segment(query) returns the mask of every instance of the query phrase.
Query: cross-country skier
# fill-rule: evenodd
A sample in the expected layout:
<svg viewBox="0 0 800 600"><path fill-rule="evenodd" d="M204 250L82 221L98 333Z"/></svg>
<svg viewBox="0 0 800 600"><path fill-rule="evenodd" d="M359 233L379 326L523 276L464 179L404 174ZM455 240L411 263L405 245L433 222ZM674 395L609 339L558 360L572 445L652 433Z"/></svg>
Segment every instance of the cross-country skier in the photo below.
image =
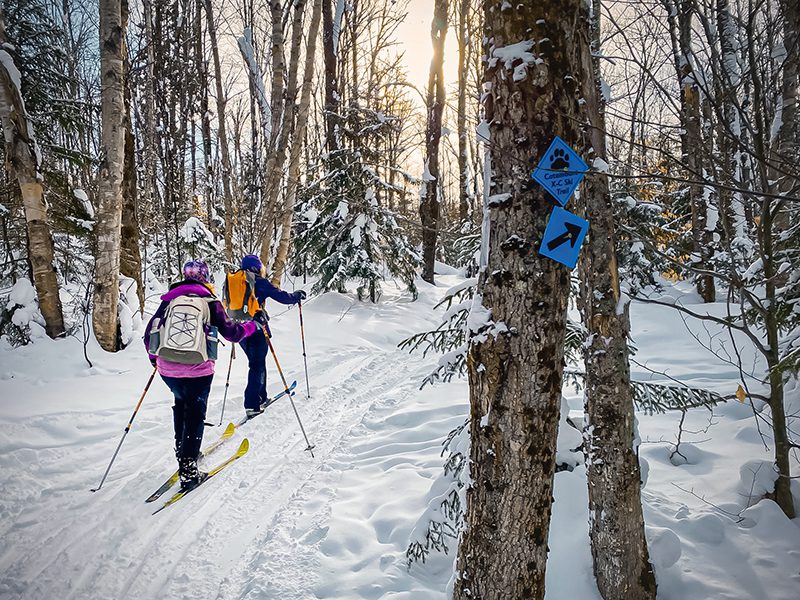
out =
<svg viewBox="0 0 800 600"><path fill-rule="evenodd" d="M223 297L229 316L238 321L255 322L264 329L266 335L271 335L268 325L268 317L265 310L265 300L270 298L284 305L296 304L306 298L306 293L301 290L290 293L279 289L264 277L264 268L258 256L248 255L242 259L240 270L227 275ZM248 381L244 395L244 405L247 416L251 418L263 412L262 404L268 400L266 385L266 359L268 352L268 345L264 335L253 335L241 341L240 345L248 358Z"/></svg>
<svg viewBox="0 0 800 600"><path fill-rule="evenodd" d="M222 305L215 296L209 280L209 268L202 260L191 260L183 266L184 280L171 286L169 291L161 297L162 302L148 324L144 338L152 363L174 395L175 402L173 408L176 452L182 489L188 489L202 482L208 475L199 471L197 463L203 435L207 401L213 377L216 354L216 332L231 342L240 342L260 329L255 322L236 323L228 318Z"/></svg>

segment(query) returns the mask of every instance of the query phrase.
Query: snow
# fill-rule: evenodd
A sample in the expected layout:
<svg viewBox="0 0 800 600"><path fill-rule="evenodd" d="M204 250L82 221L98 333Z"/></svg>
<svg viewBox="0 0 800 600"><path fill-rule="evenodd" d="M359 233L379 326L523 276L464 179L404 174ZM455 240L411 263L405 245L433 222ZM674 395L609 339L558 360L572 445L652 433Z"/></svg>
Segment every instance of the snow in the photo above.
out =
<svg viewBox="0 0 800 600"><path fill-rule="evenodd" d="M333 51L335 55L338 55L339 38L340 38L342 25L342 21L346 6L345 0L336 0L334 13L332 33L333 39Z"/></svg>
<svg viewBox="0 0 800 600"><path fill-rule="evenodd" d="M8 307L12 308L15 306L24 307L33 304L36 298L36 293L31 281L25 278L21 278L12 288L9 295L9 302Z"/></svg>
<svg viewBox="0 0 800 600"><path fill-rule="evenodd" d="M265 140L271 139L272 133L272 109L270 105L260 66L256 58L252 42L253 38L251 29L247 26L238 40L239 48L248 69L250 80L253 84L256 94L255 94L261 115L262 132Z"/></svg>
<svg viewBox="0 0 800 600"><path fill-rule="evenodd" d="M33 339L40 339L45 335L44 324L44 320L40 313L36 297L35 289L31 281L25 278L21 278L12 287L9 293L8 299L7 310L14 310L11 318L11 322L18 327L25 329L29 332L29 336Z"/></svg>
<svg viewBox="0 0 800 600"><path fill-rule="evenodd" d="M600 88L603 99L606 104L610 104L612 101L611 90L611 86L606 80L601 78L600 83Z"/></svg>
<svg viewBox="0 0 800 600"><path fill-rule="evenodd" d="M606 161L599 157L596 157L593 162L592 168L599 172L606 173L609 171L609 165Z"/></svg>
<svg viewBox="0 0 800 600"><path fill-rule="evenodd" d="M37 176L42 177L38 170L42 163L42 155L33 130L32 122L27 113L23 96L22 95L21 74L14 62L13 58L6 49L0 49L0 63L9 76L10 82L15 94L18 98L27 126L27 136L37 169ZM10 127L4 127L4 136L7 143L11 143L12 139L9 136L12 130Z"/></svg>
<svg viewBox="0 0 800 600"><path fill-rule="evenodd" d="M138 341L116 355L103 352L91 338L86 349L95 367L86 364L80 338L42 339L13 351L0 342L0 598L179 598L444 600L453 572L454 547L407 568L405 552L411 539L419 539L442 496L459 487L442 473L441 441L469 415L467 382L417 388L436 360L396 348L400 339L438 325L442 313L431 310L447 289L470 284L455 274L438 277L437 286L420 285L420 300L411 303L403 288L387 281L380 304L361 303L348 295L332 293L309 299L303 306L311 392L306 399L297 311L272 311L273 340L286 376L298 380L297 407L317 455L309 457L289 403L278 403L262 417L246 424L223 449L231 450L245 435L251 442L250 453L181 502L155 516L143 500L173 470L171 396L162 381L155 379L103 489L92 495L149 376L150 365ZM800 574L800 527L763 496L774 473L749 406L733 402L716 407L711 427L706 409L688 412L682 446L691 460L677 466L669 458L677 431L678 415L638 415L645 485L643 495L646 532L659 582L659 600L796 600ZM583 394L566 387L559 434L559 458L572 461L573 469L556 473L546 581L548 600L600 600L590 567L586 473L575 447L581 434L566 422L583 423ZM741 377L737 369L701 348L689 335L679 314L667 307L630 304L636 362L691 384L727 394L735 390ZM241 416L247 363L238 352L232 368L225 421ZM208 419L219 421L227 365L219 364L209 402ZM28 307L33 301L30 283L18 283L11 293ZM145 279L151 312L162 285L148 275ZM688 296L682 304L723 316L725 305L693 304ZM479 298L472 326L491 318ZM268 385L273 393L280 387L270 360ZM660 378L633 364L634 378ZM206 441L214 440L220 428L206 428ZM702 325L691 325L696 335L706 335ZM458 439L457 446L466 453L466 439ZM787 402L798 389L789 386Z"/></svg>
<svg viewBox="0 0 800 600"><path fill-rule="evenodd" d="M347 218L349 213L349 205L346 201L342 200L338 204L334 214L339 218L343 220Z"/></svg>
<svg viewBox="0 0 800 600"><path fill-rule="evenodd" d="M179 236L187 243L197 243L203 241L207 242L215 247L214 236L202 222L201 220L196 217L189 217L182 227L179 231Z"/></svg>
<svg viewBox="0 0 800 600"><path fill-rule="evenodd" d="M489 61L489 66L494 67L498 61L502 62L507 70L513 70L513 80L517 83L526 79L528 67L535 64L541 64L543 61L531 51L534 45L533 40L525 40L503 47L496 47L491 50L491 57Z"/></svg>
<svg viewBox="0 0 800 600"><path fill-rule="evenodd" d="M92 205L86 192L83 189L77 188L73 190L74 197L80 201L83 208L88 215L90 219L94 219L95 215L94 207Z"/></svg>

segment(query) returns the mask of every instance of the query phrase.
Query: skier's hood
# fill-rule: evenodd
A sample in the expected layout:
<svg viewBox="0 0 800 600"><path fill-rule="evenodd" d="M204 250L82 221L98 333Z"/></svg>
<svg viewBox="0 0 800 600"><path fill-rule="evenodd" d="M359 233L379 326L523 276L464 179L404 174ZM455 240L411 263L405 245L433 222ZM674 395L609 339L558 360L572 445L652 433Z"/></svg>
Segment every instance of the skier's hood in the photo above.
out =
<svg viewBox="0 0 800 600"><path fill-rule="evenodd" d="M201 297L213 297L214 295L213 291L207 285L194 281L188 280L186 281L180 282L171 286L170 290L161 296L162 301L168 302L182 295L193 295Z"/></svg>

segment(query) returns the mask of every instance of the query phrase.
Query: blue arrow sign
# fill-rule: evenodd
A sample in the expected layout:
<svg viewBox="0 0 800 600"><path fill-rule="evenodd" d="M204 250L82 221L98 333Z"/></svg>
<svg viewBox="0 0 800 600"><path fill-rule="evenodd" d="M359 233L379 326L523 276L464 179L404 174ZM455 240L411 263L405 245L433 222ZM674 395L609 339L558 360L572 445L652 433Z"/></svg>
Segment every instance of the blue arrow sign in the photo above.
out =
<svg viewBox="0 0 800 600"><path fill-rule="evenodd" d="M532 174L532 178L545 188L556 200L562 207L566 204L582 180L588 167L578 154L558 136L556 136L537 167Z"/></svg>
<svg viewBox="0 0 800 600"><path fill-rule="evenodd" d="M559 207L554 207L546 228L539 253L571 268L575 268L581 246L589 227L589 222Z"/></svg>

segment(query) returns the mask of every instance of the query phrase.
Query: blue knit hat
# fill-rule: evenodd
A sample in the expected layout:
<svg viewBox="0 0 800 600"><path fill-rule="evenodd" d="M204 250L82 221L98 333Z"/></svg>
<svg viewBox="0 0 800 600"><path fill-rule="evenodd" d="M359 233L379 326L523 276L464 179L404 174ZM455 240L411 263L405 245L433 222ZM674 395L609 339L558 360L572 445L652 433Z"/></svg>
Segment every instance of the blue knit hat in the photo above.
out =
<svg viewBox="0 0 800 600"><path fill-rule="evenodd" d="M245 255L241 262L241 269L246 271L250 271L256 273L261 273L263 266L261 261L259 257L255 255Z"/></svg>
<svg viewBox="0 0 800 600"><path fill-rule="evenodd" d="M191 260L186 262L183 268L183 275L185 279L197 281L201 283L209 283L209 269L206 263L201 260Z"/></svg>

